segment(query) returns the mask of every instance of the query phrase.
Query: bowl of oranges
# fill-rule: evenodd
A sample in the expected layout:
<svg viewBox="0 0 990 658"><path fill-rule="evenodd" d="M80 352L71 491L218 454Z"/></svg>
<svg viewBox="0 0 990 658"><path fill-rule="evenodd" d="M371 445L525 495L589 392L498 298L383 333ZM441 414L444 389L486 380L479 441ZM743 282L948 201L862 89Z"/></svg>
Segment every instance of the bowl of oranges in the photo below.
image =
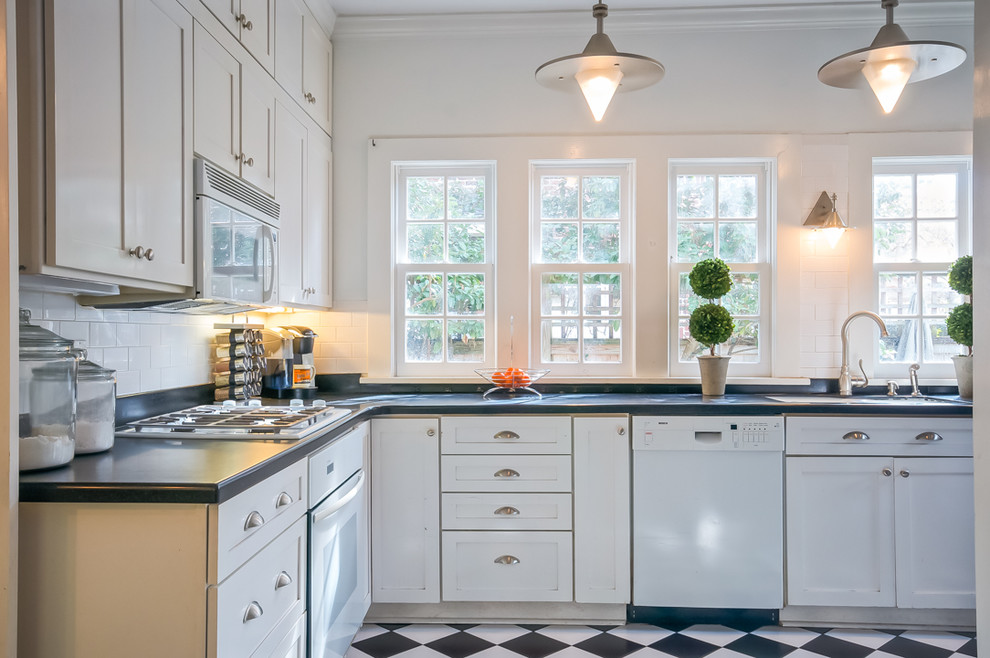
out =
<svg viewBox="0 0 990 658"><path fill-rule="evenodd" d="M478 369L474 371L491 383L495 387L484 394L486 395L496 390L514 391L518 389L527 390L539 394L529 387L550 371L546 369L524 369L511 367L500 368Z"/></svg>

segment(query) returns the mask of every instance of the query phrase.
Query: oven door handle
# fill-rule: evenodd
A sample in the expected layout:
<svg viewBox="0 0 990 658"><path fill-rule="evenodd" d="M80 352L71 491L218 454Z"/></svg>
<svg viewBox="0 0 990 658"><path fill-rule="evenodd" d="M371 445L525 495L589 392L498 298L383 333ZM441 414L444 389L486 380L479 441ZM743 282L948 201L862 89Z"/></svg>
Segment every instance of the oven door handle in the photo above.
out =
<svg viewBox="0 0 990 658"><path fill-rule="evenodd" d="M351 488L336 503L324 510L322 510L313 515L313 524L317 524L328 517L332 515L348 504L352 499L356 497L363 487L365 479L364 471L362 469Z"/></svg>

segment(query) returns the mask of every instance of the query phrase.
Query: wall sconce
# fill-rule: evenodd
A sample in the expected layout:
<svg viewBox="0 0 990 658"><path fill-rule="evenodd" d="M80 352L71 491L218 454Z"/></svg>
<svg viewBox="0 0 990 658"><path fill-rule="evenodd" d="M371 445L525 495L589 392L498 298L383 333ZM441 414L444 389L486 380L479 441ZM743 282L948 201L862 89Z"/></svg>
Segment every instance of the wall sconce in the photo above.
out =
<svg viewBox="0 0 990 658"><path fill-rule="evenodd" d="M834 193L830 198L827 192L823 191L803 225L813 227L813 231L823 233L831 248L835 248L839 240L848 227L838 214L835 205L838 196Z"/></svg>
<svg viewBox="0 0 990 658"><path fill-rule="evenodd" d="M538 83L551 88L567 91L577 86L583 93L596 122L601 120L615 92L636 90L656 83L664 76L665 70L661 63L651 58L635 54L617 52L609 37L603 30L603 21L608 12L608 6L602 3L595 3L592 12L597 22L597 31L590 39L582 53L562 57L546 62L537 69L535 75Z"/></svg>

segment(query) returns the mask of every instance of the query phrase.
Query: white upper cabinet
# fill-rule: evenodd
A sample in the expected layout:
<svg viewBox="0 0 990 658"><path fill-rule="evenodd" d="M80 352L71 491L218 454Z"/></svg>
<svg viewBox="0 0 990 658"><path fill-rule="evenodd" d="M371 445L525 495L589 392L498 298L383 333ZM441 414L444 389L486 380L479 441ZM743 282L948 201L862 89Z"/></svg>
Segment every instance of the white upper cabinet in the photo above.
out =
<svg viewBox="0 0 990 658"><path fill-rule="evenodd" d="M273 73L275 66L275 0L202 0L214 15L241 43L268 72Z"/></svg>
<svg viewBox="0 0 990 658"><path fill-rule="evenodd" d="M21 73L22 142L20 146L22 206L23 215L44 217L45 232L29 228L22 237L22 264L26 273L41 273L162 290L193 285L191 169L192 75L192 18L176 0L110 3L98 0L50 0L44 3L21 2L17 11L24 10L18 62ZM51 81L46 96L42 80ZM46 117L42 126L35 117Z"/></svg>
<svg viewBox="0 0 990 658"><path fill-rule="evenodd" d="M278 102L276 106L276 134L275 159L276 177L275 196L280 205L280 253L279 300L282 305L305 308L324 309L331 307L331 192L332 158L329 138L294 105Z"/></svg>
<svg viewBox="0 0 990 658"><path fill-rule="evenodd" d="M125 246L128 250L144 248L146 263L141 263L142 275L166 281L190 284L193 247L192 149L192 17L173 0L153 0L149 2L135 1L123 3L124 147L124 220ZM176 230L180 223L184 230Z"/></svg>
<svg viewBox="0 0 990 658"><path fill-rule="evenodd" d="M195 46L194 69L195 91L194 146L197 153L227 170L243 178L269 194L274 195L274 113L275 99L267 80L231 55L219 42L197 23L195 30Z"/></svg>
<svg viewBox="0 0 990 658"><path fill-rule="evenodd" d="M322 28L312 15L302 0L280 0L276 8L276 55L275 76L277 81L326 133L331 134L332 103L332 45Z"/></svg>

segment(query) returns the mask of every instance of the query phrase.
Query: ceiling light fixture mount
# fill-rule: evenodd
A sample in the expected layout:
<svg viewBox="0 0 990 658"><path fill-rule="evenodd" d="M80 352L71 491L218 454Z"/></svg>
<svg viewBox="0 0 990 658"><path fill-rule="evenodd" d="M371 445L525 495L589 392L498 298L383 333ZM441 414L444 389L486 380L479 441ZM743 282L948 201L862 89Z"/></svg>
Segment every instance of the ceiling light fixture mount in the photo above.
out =
<svg viewBox="0 0 990 658"><path fill-rule="evenodd" d="M879 31L869 47L849 52L830 60L819 69L818 79L826 85L843 88L872 88L885 113L891 113L906 84L921 81L941 75L956 68L965 60L967 55L965 49L954 43L935 41L910 41L901 27L893 21L893 11L899 0L881 0L881 6L886 12L886 23Z"/></svg>
<svg viewBox="0 0 990 658"><path fill-rule="evenodd" d="M823 191L809 215L803 225L812 227L814 231L823 233L831 248L835 248L839 240L848 227L838 214L836 207L837 195L833 194L830 198L827 192Z"/></svg>
<svg viewBox="0 0 990 658"><path fill-rule="evenodd" d="M537 81L544 86L564 91L571 91L576 85L582 91L596 121L601 120L615 92L637 90L654 84L663 78L665 70L660 62L645 56L618 52L603 29L603 22L608 13L607 4L596 3L591 11L597 22L597 29L582 53L550 60L539 67L535 74Z"/></svg>

